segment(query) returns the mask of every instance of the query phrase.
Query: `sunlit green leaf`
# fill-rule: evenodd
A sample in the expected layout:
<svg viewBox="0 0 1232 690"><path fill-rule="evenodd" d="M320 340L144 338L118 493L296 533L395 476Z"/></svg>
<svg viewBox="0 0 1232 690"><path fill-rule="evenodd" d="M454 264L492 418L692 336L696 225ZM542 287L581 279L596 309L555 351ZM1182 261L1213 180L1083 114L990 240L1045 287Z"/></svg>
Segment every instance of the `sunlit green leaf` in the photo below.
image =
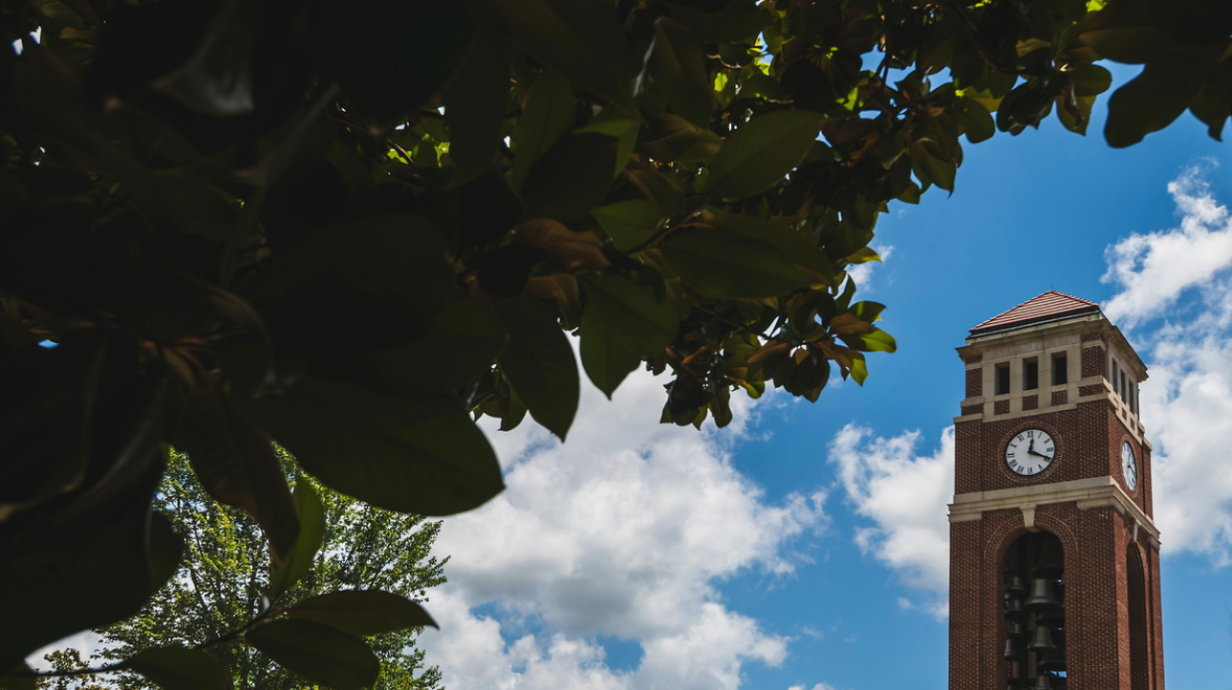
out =
<svg viewBox="0 0 1232 690"><path fill-rule="evenodd" d="M295 544L280 564L275 565L270 575L270 598L275 600L308 573L315 557L322 544L326 527L324 508L318 495L311 482L301 477L297 482L293 497L300 523L300 530Z"/></svg>

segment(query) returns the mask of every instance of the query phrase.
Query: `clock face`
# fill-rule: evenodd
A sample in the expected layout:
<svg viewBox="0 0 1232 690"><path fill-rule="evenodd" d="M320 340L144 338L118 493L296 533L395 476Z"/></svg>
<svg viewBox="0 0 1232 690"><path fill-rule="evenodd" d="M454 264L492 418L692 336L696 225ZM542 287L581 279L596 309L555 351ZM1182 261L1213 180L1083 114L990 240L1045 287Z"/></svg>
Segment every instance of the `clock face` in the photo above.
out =
<svg viewBox="0 0 1232 690"><path fill-rule="evenodd" d="M1135 457L1132 448L1128 442L1124 442L1122 448L1121 454L1123 475L1126 485L1130 491L1136 490L1137 478L1137 469Z"/></svg>
<svg viewBox="0 0 1232 690"><path fill-rule="evenodd" d="M1010 469L1021 476L1031 476L1039 474L1051 465L1055 456L1055 443L1053 438L1045 431L1038 429L1026 429L1014 436L1007 445L1005 452L1005 460Z"/></svg>

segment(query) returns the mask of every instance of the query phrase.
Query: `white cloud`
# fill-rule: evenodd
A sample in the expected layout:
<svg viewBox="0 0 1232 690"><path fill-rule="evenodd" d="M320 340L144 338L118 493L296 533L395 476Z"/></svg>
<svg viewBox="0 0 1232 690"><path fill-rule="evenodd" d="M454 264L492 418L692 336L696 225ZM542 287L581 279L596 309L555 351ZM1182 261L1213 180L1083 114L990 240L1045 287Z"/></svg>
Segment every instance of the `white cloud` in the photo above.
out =
<svg viewBox="0 0 1232 690"><path fill-rule="evenodd" d="M1127 328L1145 320L1166 314L1188 289L1207 285L1232 264L1232 226L1227 208L1216 201L1200 167L1191 167L1167 186L1182 219L1179 227L1145 234L1134 234L1109 247L1105 255L1109 267L1102 280L1119 285L1122 290L1104 306L1104 312L1114 321Z"/></svg>
<svg viewBox="0 0 1232 690"><path fill-rule="evenodd" d="M1105 278L1122 289L1104 308L1109 317L1135 329L1129 331L1149 369L1150 377L1141 388L1141 416L1156 450L1152 459L1156 524L1160 527L1164 554L1187 551L1205 554L1218 566L1232 564L1232 464L1227 461L1227 449L1232 447L1232 274L1232 218L1196 169L1187 170L1169 186L1182 220L1176 228L1126 238L1108 250L1109 270Z"/></svg>
<svg viewBox="0 0 1232 690"><path fill-rule="evenodd" d="M905 585L927 592L923 601L899 600L915 608L921 608L942 619L948 614L949 531L946 507L952 497L954 477L954 435L952 426L943 432L940 445L932 455L917 455L920 432L910 431L891 438L872 438L870 429L848 424L836 435L830 446L829 460L837 465L846 495L858 514L873 521L873 526L858 528L854 539L864 553L872 555L898 572Z"/></svg>
<svg viewBox="0 0 1232 690"><path fill-rule="evenodd" d="M420 638L429 663L441 665L445 684L458 690L473 688L739 688L742 665L752 662L775 666L785 659L790 638L764 630L759 622L727 607L715 586L722 579L753 570L769 578L789 576L803 557L790 551L793 539L825 528L824 493L793 494L774 504L729 463L728 450L754 416L741 397L733 430L704 431L657 424L663 397L661 380L633 375L608 403L595 390L586 391L568 443L558 444L533 425L493 437L506 464L506 491L481 509L446 520L437 544L440 553L449 554L448 584L434 595L428 607L443 629ZM598 639L606 637L632 642L640 649L640 660L614 669Z"/></svg>
<svg viewBox="0 0 1232 690"><path fill-rule="evenodd" d="M849 267L848 274L855 282L863 295L875 289L872 280L872 274L874 270L890 257L894 249L892 245L876 245L871 248L881 256L882 262L871 261Z"/></svg>
<svg viewBox="0 0 1232 690"><path fill-rule="evenodd" d="M815 685L809 690L836 690L835 687L825 683L819 683ZM788 688L788 690L805 690L806 686L802 685L795 685Z"/></svg>

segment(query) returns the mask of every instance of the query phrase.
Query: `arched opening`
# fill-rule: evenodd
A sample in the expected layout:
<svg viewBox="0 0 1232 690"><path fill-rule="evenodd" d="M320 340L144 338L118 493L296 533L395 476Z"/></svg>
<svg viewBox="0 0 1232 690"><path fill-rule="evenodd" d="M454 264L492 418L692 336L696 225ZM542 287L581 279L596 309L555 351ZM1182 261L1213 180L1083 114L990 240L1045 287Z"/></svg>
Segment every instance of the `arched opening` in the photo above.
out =
<svg viewBox="0 0 1232 690"><path fill-rule="evenodd" d="M1044 532L1024 534L1011 544L1005 555L1002 591L1005 647L1004 651L1006 690L1062 690L1066 688L1065 601L1066 596L1062 545L1055 535Z"/></svg>
<svg viewBox="0 0 1232 690"><path fill-rule="evenodd" d="M1136 544L1130 544L1127 553L1127 570L1131 687L1135 690L1149 690L1152 686L1150 682L1148 639L1147 594L1143 563L1139 549Z"/></svg>

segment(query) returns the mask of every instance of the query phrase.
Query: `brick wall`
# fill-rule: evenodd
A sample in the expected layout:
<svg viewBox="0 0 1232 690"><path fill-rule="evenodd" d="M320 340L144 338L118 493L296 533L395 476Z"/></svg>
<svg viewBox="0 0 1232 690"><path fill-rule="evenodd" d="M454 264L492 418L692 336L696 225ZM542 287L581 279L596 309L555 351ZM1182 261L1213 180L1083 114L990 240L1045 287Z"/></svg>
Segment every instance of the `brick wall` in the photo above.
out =
<svg viewBox="0 0 1232 690"><path fill-rule="evenodd" d="M1159 555L1143 529L1133 543L1133 521L1109 506L1080 509L1072 502L1037 506L1034 527L1055 534L1064 545L1067 624L1068 687L1072 690L1164 690ZM1139 464L1139 487L1129 495L1149 517L1153 513L1150 451L1120 422L1109 400L1094 400L1066 410L1041 412L1016 419L992 421L975 420L956 424L955 494L1106 476L1114 477L1124 486L1120 464L1121 443L1129 440ZM1026 531L1020 509L987 511L980 520L951 523L950 690L984 690L1005 688L1011 665L1002 659L1007 629L1002 614L1004 551ZM1043 428L1057 440L1057 459L1048 470L1034 477L1019 477L1004 465L1004 449L1011 437L1027 428ZM1106 356L1103 346L1082 349L1082 377L1103 375ZM1141 579L1131 566L1131 548L1140 551ZM1080 397L1105 392L1102 385L1080 387ZM1052 393L1053 407L1067 402L1064 390ZM967 371L968 395L972 394L972 373ZM1024 410L1034 409L1024 397Z"/></svg>

